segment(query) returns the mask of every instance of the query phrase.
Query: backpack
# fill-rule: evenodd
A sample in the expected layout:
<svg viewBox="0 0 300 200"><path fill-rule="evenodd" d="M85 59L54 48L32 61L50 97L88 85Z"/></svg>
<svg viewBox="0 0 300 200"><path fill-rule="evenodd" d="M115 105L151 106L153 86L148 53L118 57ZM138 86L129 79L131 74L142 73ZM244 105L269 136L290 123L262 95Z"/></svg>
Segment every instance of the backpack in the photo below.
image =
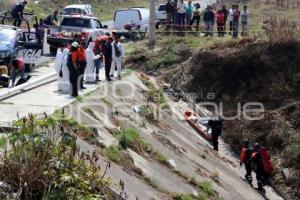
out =
<svg viewBox="0 0 300 200"><path fill-rule="evenodd" d="M273 168L272 164L270 160L271 159L268 153L264 147L260 147L260 150L259 151L261 155L262 159L263 167L264 167L264 171L268 174L273 170Z"/></svg>
<svg viewBox="0 0 300 200"><path fill-rule="evenodd" d="M115 53L116 57L120 57L121 56L121 52L117 46L117 45L115 42L114 45Z"/></svg>

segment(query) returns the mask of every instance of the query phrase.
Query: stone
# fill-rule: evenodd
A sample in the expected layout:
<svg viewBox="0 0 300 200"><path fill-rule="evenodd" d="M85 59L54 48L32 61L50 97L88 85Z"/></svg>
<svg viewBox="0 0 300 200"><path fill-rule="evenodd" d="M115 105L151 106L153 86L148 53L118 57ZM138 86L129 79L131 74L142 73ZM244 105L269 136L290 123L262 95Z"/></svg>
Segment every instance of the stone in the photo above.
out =
<svg viewBox="0 0 300 200"><path fill-rule="evenodd" d="M288 168L283 168L282 170L282 174L286 182L288 182L290 178L290 172Z"/></svg>

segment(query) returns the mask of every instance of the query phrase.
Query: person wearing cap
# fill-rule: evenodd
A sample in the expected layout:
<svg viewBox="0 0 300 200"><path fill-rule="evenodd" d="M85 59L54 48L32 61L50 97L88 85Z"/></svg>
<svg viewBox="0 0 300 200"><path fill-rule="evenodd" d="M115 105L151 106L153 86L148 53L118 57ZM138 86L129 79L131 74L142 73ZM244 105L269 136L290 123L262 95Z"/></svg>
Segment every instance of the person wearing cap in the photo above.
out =
<svg viewBox="0 0 300 200"><path fill-rule="evenodd" d="M71 48L70 51L68 55L67 65L69 70L71 87L71 96L76 97L78 96L78 87L80 83L78 82L79 72L80 68L78 60L78 53L77 53L79 46L78 42L74 42L71 44Z"/></svg>
<svg viewBox="0 0 300 200"><path fill-rule="evenodd" d="M27 4L27 1L25 0L21 2L20 3L15 5L11 11L11 14L14 19L13 25L19 27L21 26L22 21L23 17L23 13L24 9Z"/></svg>
<svg viewBox="0 0 300 200"><path fill-rule="evenodd" d="M241 167L243 163L245 165L246 175L245 173L245 178L252 187L252 175L251 156L253 152L253 150L249 144L249 140L247 139L244 140L244 145L241 151L240 158L240 165Z"/></svg>

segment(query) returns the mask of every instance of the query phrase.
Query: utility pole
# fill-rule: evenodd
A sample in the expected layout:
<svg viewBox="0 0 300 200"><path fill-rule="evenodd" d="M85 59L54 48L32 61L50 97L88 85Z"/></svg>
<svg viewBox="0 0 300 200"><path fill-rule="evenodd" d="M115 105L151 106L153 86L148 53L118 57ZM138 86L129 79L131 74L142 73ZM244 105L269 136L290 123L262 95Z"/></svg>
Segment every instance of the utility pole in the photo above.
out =
<svg viewBox="0 0 300 200"><path fill-rule="evenodd" d="M149 50L153 50L154 49L155 41L155 0L149 0L150 2L150 16L149 33Z"/></svg>

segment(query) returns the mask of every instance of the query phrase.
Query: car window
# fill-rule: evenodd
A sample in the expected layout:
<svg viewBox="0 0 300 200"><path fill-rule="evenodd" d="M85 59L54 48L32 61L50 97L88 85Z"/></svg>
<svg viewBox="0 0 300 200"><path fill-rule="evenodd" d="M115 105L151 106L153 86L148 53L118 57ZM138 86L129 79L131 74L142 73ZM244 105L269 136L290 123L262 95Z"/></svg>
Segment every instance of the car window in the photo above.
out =
<svg viewBox="0 0 300 200"><path fill-rule="evenodd" d="M96 28L102 28L102 25L100 21L96 19L92 20L94 21L95 27Z"/></svg>
<svg viewBox="0 0 300 200"><path fill-rule="evenodd" d="M91 24L90 21L91 21L90 19L78 18L65 18L67 17L63 18L61 25L62 26L80 27L85 28L91 28Z"/></svg>
<svg viewBox="0 0 300 200"><path fill-rule="evenodd" d="M63 15L80 14L86 14L86 13L83 9L75 8L67 8L63 10Z"/></svg>
<svg viewBox="0 0 300 200"><path fill-rule="evenodd" d="M158 11L166 11L166 6L164 5L160 5Z"/></svg>
<svg viewBox="0 0 300 200"><path fill-rule="evenodd" d="M9 44L13 42L15 39L16 41L16 35L15 31L11 30L2 30L0 33L0 43L3 44Z"/></svg>

